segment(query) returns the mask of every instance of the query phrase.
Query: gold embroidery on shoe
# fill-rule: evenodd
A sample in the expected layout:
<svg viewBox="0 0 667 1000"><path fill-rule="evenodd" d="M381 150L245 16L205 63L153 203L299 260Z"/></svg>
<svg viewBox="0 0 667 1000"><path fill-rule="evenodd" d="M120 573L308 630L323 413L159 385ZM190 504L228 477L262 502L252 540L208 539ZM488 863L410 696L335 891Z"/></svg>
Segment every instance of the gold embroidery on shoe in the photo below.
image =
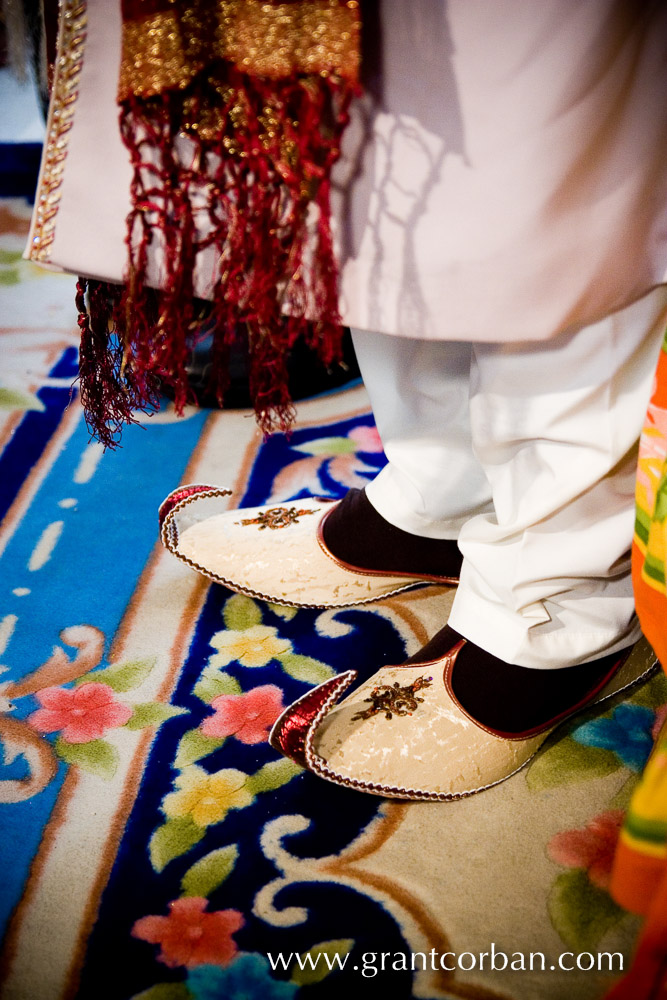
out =
<svg viewBox="0 0 667 1000"><path fill-rule="evenodd" d="M273 529L283 528L298 522L299 517L316 513L318 509L312 510L302 509L298 510L294 507L274 507L263 512L255 518L245 519L236 523L244 526L258 524L261 530L267 527Z"/></svg>
<svg viewBox="0 0 667 1000"><path fill-rule="evenodd" d="M373 689L369 698L363 699L367 702L371 702L371 707L352 716L352 721L359 719L367 719L383 711L386 719L391 720L394 714L401 716L410 715L417 709L419 703L423 703L424 699L416 696L416 692L432 685L432 677L426 678L422 677L417 678L411 685L401 686L396 682L392 685L378 685Z"/></svg>

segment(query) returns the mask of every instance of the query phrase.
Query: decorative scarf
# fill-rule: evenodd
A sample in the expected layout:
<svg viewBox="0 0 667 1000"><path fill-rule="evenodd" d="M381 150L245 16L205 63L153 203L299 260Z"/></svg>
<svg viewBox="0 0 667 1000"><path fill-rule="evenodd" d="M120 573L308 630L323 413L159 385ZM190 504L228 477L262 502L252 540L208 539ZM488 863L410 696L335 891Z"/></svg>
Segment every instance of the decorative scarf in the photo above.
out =
<svg viewBox="0 0 667 1000"><path fill-rule="evenodd" d="M128 268L124 287L80 279L78 285L81 397L92 432L107 446L116 444L122 426L156 405L159 385L170 386L178 413L189 400L186 365L205 316L207 330L213 329L212 366L219 403L224 397L230 346L241 337L248 340L250 391L261 430L286 429L293 418L285 365L290 347L301 336L326 365L339 357L341 333L330 219L330 172L339 152L351 97L358 92L360 18L358 0L123 0L122 59L118 92L121 133L132 160L131 208L127 221ZM206 273L212 290L210 304L195 299L195 274Z"/></svg>

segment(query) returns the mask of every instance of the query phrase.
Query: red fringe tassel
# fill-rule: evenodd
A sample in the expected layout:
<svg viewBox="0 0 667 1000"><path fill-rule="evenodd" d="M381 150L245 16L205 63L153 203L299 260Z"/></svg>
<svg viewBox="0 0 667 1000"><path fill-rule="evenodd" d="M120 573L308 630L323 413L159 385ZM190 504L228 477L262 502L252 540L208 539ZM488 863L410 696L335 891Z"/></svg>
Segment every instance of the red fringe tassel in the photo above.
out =
<svg viewBox="0 0 667 1000"><path fill-rule="evenodd" d="M250 393L262 431L287 430L295 415L287 384L287 356L294 341L301 336L327 366L340 357L341 325L337 304L337 278L330 223L330 180L354 87L334 78L298 78L276 82L252 78L225 64L214 74L209 70L184 91L124 103L120 126L133 163L132 210L127 220L128 274L123 290L89 281L87 309L84 302L85 282L79 282L77 300L82 334L81 393L91 430L107 446L115 446L123 424L134 422L134 412L155 408L158 379L170 387L179 414L190 398L186 367L199 327L195 296L195 268L204 266L206 250L215 254L211 309L214 322L213 369L217 396L221 406L228 380L227 357L240 328L248 341ZM159 283L158 293L148 286Z"/></svg>

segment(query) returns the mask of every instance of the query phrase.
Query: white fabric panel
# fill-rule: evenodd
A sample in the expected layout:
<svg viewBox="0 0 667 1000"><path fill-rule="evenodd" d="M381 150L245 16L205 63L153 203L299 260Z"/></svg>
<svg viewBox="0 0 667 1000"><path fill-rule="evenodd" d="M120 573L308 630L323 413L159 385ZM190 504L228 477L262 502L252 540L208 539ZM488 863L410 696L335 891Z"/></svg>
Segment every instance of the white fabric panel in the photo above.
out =
<svg viewBox="0 0 667 1000"><path fill-rule="evenodd" d="M344 159L333 172L342 194L335 202L343 259L343 317L354 328L415 338L500 342L544 339L595 320L627 304L664 279L667 271L667 3L613 0L382 0L378 25L368 25L379 51L377 72L369 78L367 94L354 111L352 126L343 141Z"/></svg>
<svg viewBox="0 0 667 1000"><path fill-rule="evenodd" d="M127 258L125 221L130 208L130 186L132 175L129 154L122 141L119 126L119 108L115 101L121 53L121 5L100 0L87 0L87 26L82 67L72 126L67 137L65 165L51 256L54 265L70 273L119 282L123 280Z"/></svg>

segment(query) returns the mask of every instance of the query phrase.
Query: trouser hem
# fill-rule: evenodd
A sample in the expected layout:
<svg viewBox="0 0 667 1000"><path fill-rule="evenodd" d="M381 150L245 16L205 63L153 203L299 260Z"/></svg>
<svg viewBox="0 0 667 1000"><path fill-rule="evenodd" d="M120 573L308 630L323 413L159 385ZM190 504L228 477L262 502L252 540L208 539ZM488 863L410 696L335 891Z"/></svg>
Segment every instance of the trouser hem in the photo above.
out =
<svg viewBox="0 0 667 1000"><path fill-rule="evenodd" d="M559 669L589 662L622 650L636 643L642 635L638 620L634 616L625 629L616 630L578 630L570 625L559 630L553 628L553 622L549 622L547 632L543 622L522 621L519 615L507 612L504 608L466 593L460 586L454 600L448 623L457 632L491 654L508 663L535 669Z"/></svg>

